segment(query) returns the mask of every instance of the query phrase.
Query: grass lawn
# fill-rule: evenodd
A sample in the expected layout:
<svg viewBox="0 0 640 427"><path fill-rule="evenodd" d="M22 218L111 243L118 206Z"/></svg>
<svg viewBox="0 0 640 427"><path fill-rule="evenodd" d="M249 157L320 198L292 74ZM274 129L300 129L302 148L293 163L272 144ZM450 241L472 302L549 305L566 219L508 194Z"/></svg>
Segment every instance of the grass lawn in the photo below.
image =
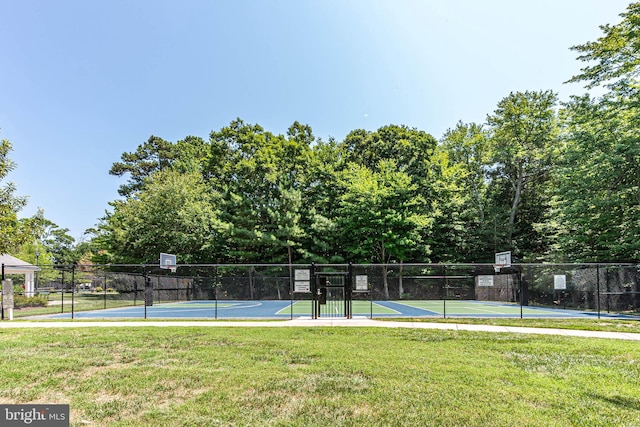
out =
<svg viewBox="0 0 640 427"><path fill-rule="evenodd" d="M74 294L72 299L72 293L64 293L64 299L60 292L48 294L49 304L47 307L33 307L18 309L14 309L14 317L19 318L28 316L63 313L71 313L73 304L73 310L77 312L81 311L98 310L106 308L116 308L120 307L133 306L134 302L138 305L143 305L144 301L140 299L136 301L123 299L118 293L102 293L82 292Z"/></svg>
<svg viewBox="0 0 640 427"><path fill-rule="evenodd" d="M72 425L121 426L177 425L237 426L336 426L636 426L640 424L640 353L636 342L612 340L428 330L371 328L125 328L114 329L0 329L0 403L67 403L71 405Z"/></svg>
<svg viewBox="0 0 640 427"><path fill-rule="evenodd" d="M530 318L521 319L515 318L473 318L457 317L455 318L379 318L375 320L384 321L394 321L444 323L507 326L538 328L550 328L580 330L605 331L629 333L640 333L640 320L600 319L583 319L579 318L571 319L555 319L551 318L547 319L543 318L536 319Z"/></svg>

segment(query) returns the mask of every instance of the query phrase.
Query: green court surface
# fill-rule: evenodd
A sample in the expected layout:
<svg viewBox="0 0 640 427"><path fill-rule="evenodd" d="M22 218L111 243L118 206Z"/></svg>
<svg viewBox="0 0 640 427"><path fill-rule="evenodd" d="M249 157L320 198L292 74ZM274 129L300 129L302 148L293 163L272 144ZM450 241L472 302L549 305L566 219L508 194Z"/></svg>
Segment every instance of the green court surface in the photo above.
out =
<svg viewBox="0 0 640 427"><path fill-rule="evenodd" d="M229 300L197 300L179 302L173 301L159 302L147 307L142 305L124 306L115 308L78 311L74 314L67 312L47 315L51 318L214 318L270 318L313 317L312 300ZM623 314L598 313L592 310L567 309L551 307L533 306L521 307L515 303L468 300L407 300L381 301L353 300L350 314L355 317L486 317L567 318L603 316L621 318ZM340 317L345 315L345 307L344 300L327 300L326 304L320 304L318 317ZM631 316L625 316L631 318L638 318Z"/></svg>
<svg viewBox="0 0 640 427"><path fill-rule="evenodd" d="M553 309L551 308L547 309L540 307L522 307L518 304L512 303L460 300L418 300L414 301L396 301L393 303L423 310L439 315L482 316L511 316L520 314L534 316L550 316L564 314L564 310Z"/></svg>
<svg viewBox="0 0 640 427"><path fill-rule="evenodd" d="M396 316L431 316L436 317L449 316L472 317L586 317L593 316L594 312L585 312L574 310L566 310L548 307L521 306L514 303L467 300L415 300L409 301L405 300L387 301L367 301L353 300L352 313L355 316L391 317ZM295 316L308 315L312 312L311 307L311 301L297 301L292 305L283 308L275 314L282 315L291 314ZM329 301L320 307L321 315L338 315L344 312L344 301Z"/></svg>
<svg viewBox="0 0 640 427"><path fill-rule="evenodd" d="M372 314L374 315L400 315L401 312L374 302L357 300L352 300L352 314L355 315L368 316ZM292 313L296 316L305 315L310 315L312 312L311 301L307 300L302 301L295 301L292 306L288 306L275 313L278 315L284 315ZM343 312L344 308L344 301L330 301L320 307L323 313L328 313L335 310L336 314Z"/></svg>

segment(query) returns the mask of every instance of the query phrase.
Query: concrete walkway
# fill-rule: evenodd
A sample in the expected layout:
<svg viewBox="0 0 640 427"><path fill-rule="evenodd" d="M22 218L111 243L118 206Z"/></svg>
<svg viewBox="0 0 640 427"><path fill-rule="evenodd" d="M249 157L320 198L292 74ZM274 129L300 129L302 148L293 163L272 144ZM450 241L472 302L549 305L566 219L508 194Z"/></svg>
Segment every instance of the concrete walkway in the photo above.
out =
<svg viewBox="0 0 640 427"><path fill-rule="evenodd" d="M530 334L612 339L640 341L640 333L611 332L578 330L543 328L537 328L468 324L416 322L381 321L366 319L296 319L283 321L60 321L56 322L32 321L0 321L0 329L29 328L57 328L152 327L364 327L397 328L430 329L463 331Z"/></svg>

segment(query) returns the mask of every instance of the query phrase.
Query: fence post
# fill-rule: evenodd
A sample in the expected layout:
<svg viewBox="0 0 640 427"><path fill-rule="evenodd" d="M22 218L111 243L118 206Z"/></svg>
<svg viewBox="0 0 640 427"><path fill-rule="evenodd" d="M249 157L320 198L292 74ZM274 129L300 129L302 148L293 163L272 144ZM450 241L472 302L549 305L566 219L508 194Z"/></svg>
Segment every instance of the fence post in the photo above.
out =
<svg viewBox="0 0 640 427"><path fill-rule="evenodd" d="M138 287L138 283L137 278L135 278L134 283L134 290L133 303L134 307L137 306L137 299Z"/></svg>
<svg viewBox="0 0 640 427"><path fill-rule="evenodd" d="M443 295L443 318L446 319L446 304L448 289L447 269L446 265L443 265L443 276L444 280Z"/></svg>
<svg viewBox="0 0 640 427"><path fill-rule="evenodd" d="M294 280L292 266L293 265L289 264L289 276L290 290L289 288L290 296L290 320L293 320L293 314L294 294Z"/></svg>
<svg viewBox="0 0 640 427"><path fill-rule="evenodd" d="M5 279L5 265L3 262L1 265L1 280L4 281ZM0 300L1 307L0 311L1 313L0 317L3 321L4 319L4 305Z"/></svg>
<svg viewBox="0 0 640 427"><path fill-rule="evenodd" d="M215 310L215 314L214 319L217 320L218 316L218 286L217 282L218 274L218 268L216 265L213 283L214 290Z"/></svg>
<svg viewBox="0 0 640 427"><path fill-rule="evenodd" d="M352 304L351 303L352 293L351 295L352 283L352 264L350 261L347 268L347 277L343 279L344 283L343 287L344 299L344 310L345 318L350 319L352 318L351 309Z"/></svg>
<svg viewBox="0 0 640 427"><path fill-rule="evenodd" d="M105 271L105 273L104 280L105 278L104 285L103 294L104 308L106 311L107 305L107 287L108 285L107 280L107 276Z"/></svg>
<svg viewBox="0 0 640 427"><path fill-rule="evenodd" d="M596 279L597 291L597 312L598 320L600 320L601 311L600 302L600 271L599 264L597 264L596 267L596 271L597 275Z"/></svg>
<svg viewBox="0 0 640 427"><path fill-rule="evenodd" d="M520 319L523 319L523 306L525 302L524 285L524 281L523 281L521 276L522 276L518 268L516 268L516 272L515 273L520 286ZM527 299L527 305L528 303L528 297Z"/></svg>
<svg viewBox="0 0 640 427"><path fill-rule="evenodd" d="M368 278L370 271L370 267L367 267L367 288L369 292L370 312L370 319L373 319L373 286L371 286L369 281Z"/></svg>
<svg viewBox="0 0 640 427"><path fill-rule="evenodd" d="M145 266L143 269L143 274L145 285L145 301L144 318L147 319L147 306L153 306L153 287L150 275L149 276Z"/></svg>
<svg viewBox="0 0 640 427"><path fill-rule="evenodd" d="M148 296L148 280L147 276L146 269L147 268L143 267L143 272L144 292L144 317L145 321L147 318L147 314Z"/></svg>
<svg viewBox="0 0 640 427"><path fill-rule="evenodd" d="M311 309L312 319L317 319L316 303L317 299L317 283L315 275L316 273L316 269L315 262L312 262L311 267L311 271L310 275L311 279Z"/></svg>
<svg viewBox="0 0 640 427"><path fill-rule="evenodd" d="M71 288L72 296L71 315L71 319L74 319L74 313L75 305L74 307L75 299L75 265L72 265L72 271Z"/></svg>
<svg viewBox="0 0 640 427"><path fill-rule="evenodd" d="M62 269L61 272L61 278L62 276L61 283L61 313L64 313L64 295L65 291L64 276L64 269Z"/></svg>

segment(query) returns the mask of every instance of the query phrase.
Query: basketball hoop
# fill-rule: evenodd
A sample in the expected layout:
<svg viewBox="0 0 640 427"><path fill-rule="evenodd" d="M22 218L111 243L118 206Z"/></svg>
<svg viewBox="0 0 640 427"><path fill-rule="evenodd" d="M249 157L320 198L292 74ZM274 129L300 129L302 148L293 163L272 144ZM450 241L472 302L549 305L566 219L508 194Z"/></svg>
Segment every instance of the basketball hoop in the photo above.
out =
<svg viewBox="0 0 640 427"><path fill-rule="evenodd" d="M496 273L499 273L502 268L506 268L511 267L511 254L510 250L505 252L495 253L494 269Z"/></svg>
<svg viewBox="0 0 640 427"><path fill-rule="evenodd" d="M177 255L172 254L160 253L160 263L159 267L162 269L167 269L171 271L173 273L175 273L177 269L176 256Z"/></svg>

